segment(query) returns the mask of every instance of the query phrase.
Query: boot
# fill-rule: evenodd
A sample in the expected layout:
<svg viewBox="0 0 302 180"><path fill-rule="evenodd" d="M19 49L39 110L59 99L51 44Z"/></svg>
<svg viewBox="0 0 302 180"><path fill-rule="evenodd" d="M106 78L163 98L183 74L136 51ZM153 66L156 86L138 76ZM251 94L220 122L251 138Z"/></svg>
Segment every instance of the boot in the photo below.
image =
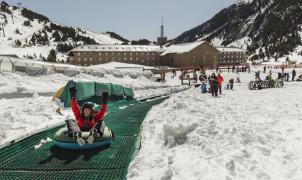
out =
<svg viewBox="0 0 302 180"><path fill-rule="evenodd" d="M91 131L87 140L88 144L92 144L94 141L94 135L95 135L94 131Z"/></svg>
<svg viewBox="0 0 302 180"><path fill-rule="evenodd" d="M76 133L75 135L75 139L79 146L83 146L85 144L85 140L82 138L81 137L79 133Z"/></svg>

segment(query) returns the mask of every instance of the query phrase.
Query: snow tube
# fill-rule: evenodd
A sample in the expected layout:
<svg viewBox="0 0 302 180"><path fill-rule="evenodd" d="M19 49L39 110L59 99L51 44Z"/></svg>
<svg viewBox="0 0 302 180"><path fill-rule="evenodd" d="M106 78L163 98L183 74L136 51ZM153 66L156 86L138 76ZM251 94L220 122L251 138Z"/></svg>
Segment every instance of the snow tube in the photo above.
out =
<svg viewBox="0 0 302 180"><path fill-rule="evenodd" d="M57 131L54 137L54 141L57 146L63 149L78 150L84 150L91 149L103 146L110 144L110 143L114 137L113 131L106 127L105 127L103 136L101 137L95 137L94 142L95 143L89 144L88 145L87 140L89 136L90 132L82 132L82 137L85 141L86 143L82 146L78 145L76 141L71 137L67 135L67 128L65 127Z"/></svg>

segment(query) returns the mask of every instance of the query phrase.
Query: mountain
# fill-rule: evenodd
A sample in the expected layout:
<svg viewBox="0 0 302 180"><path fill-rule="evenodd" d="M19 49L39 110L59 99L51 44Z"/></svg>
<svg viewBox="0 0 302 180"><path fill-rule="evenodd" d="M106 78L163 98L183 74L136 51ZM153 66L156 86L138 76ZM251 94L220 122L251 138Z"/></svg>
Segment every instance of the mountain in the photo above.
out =
<svg viewBox="0 0 302 180"><path fill-rule="evenodd" d="M243 48L247 48L257 58L276 58L285 56L293 52L300 54L302 53L301 39L302 35L302 0L237 0L237 2L229 7L222 10L212 18L206 22L190 30L185 32L171 41L174 43L181 43L190 42L198 40L206 40L217 46L231 46Z"/></svg>
<svg viewBox="0 0 302 180"><path fill-rule="evenodd" d="M63 26L53 22L43 15L37 13L25 8L20 9L16 6L10 5L3 0L0 5L0 22L3 26L0 25L0 54L15 54L20 57L24 57L36 59L46 59L53 48L56 52L58 61L67 61L67 52L74 47L81 44L121 44L128 41L117 34L112 32L108 33L97 33L78 28Z"/></svg>

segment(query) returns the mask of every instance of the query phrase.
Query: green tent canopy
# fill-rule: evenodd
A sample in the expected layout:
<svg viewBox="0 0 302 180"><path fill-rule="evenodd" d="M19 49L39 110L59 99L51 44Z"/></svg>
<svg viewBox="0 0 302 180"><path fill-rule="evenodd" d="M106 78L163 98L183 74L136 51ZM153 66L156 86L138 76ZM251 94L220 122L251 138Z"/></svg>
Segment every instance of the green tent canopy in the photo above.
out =
<svg viewBox="0 0 302 180"><path fill-rule="evenodd" d="M78 88L77 89L77 98L79 105L81 105L87 101L96 103L97 104L101 104L102 102L102 93L104 92L108 92L111 101L115 101L120 100L127 98L133 99L134 95L133 89L124 87L123 86L109 83L87 82L79 82L69 81L62 92L59 96L59 99L63 102L65 107L70 107L70 102L71 96L70 98L69 88L74 87Z"/></svg>

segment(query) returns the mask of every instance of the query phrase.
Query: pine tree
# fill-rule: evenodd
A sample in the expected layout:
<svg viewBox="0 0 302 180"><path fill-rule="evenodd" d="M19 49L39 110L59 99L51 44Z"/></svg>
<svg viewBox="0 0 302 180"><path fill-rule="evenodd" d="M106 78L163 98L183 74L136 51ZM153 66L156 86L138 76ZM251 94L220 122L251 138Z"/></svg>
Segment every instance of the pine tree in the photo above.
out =
<svg viewBox="0 0 302 180"><path fill-rule="evenodd" d="M17 39L15 42L15 46L18 47L20 47L22 45L21 41Z"/></svg>
<svg viewBox="0 0 302 180"><path fill-rule="evenodd" d="M15 34L21 34L18 28L15 30Z"/></svg>
<svg viewBox="0 0 302 180"><path fill-rule="evenodd" d="M31 26L31 24L29 20L27 20L23 22L23 25L26 26Z"/></svg>
<svg viewBox="0 0 302 180"><path fill-rule="evenodd" d="M52 35L54 39L55 42L60 42L61 41L61 37L58 31L56 30Z"/></svg>
<svg viewBox="0 0 302 180"><path fill-rule="evenodd" d="M47 61L50 62L56 62L56 52L53 48L52 51L51 49L47 58Z"/></svg>

